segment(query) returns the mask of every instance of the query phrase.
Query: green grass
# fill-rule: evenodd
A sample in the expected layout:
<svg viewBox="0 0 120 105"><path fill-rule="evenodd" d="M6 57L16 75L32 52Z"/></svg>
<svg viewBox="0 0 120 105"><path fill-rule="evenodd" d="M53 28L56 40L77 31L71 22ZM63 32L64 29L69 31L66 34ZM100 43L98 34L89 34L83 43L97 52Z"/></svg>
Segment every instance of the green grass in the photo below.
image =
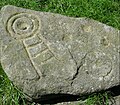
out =
<svg viewBox="0 0 120 105"><path fill-rule="evenodd" d="M113 97L112 97L110 92L105 92L101 93L96 93L89 95L89 96L86 100L85 104L88 105L109 105L110 100L112 104L113 102L114 104L114 100Z"/></svg>
<svg viewBox="0 0 120 105"><path fill-rule="evenodd" d="M8 4L26 8L35 10L40 11L44 11L56 13L62 14L67 16L78 17L88 17L99 21L103 23L107 24L116 28L120 29L120 0L0 0L0 7L1 9L4 5L8 5ZM23 100L24 97L23 96L21 92L15 88L11 82L9 80L1 68L0 69L0 102L4 105L20 105L19 100ZM102 103L103 102L102 97L100 94L99 95L95 95L91 96L87 99L86 105L91 105L96 102ZM108 100L108 95L106 94L103 95L107 98L105 99ZM103 101L105 102L106 102L106 105L108 105L107 101ZM102 105L104 104L99 104Z"/></svg>
<svg viewBox="0 0 120 105"><path fill-rule="evenodd" d="M20 100L22 104L23 105L25 105L25 102L23 93L20 91L14 86L13 85L9 79L7 77L1 68L0 69L0 105L20 105Z"/></svg>
<svg viewBox="0 0 120 105"><path fill-rule="evenodd" d="M0 9L3 6L8 4L17 6L26 8L40 11L44 11L58 13L68 16L77 17L88 17L99 21L114 27L120 29L120 0L0 0Z"/></svg>

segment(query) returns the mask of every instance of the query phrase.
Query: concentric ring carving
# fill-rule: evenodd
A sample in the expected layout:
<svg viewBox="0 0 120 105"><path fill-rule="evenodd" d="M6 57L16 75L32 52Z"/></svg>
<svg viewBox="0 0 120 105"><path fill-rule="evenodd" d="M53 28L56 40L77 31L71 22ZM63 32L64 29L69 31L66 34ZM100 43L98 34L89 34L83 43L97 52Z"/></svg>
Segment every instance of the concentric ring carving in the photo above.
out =
<svg viewBox="0 0 120 105"><path fill-rule="evenodd" d="M38 32L39 32L41 26L41 22L40 20L36 15L27 13L18 13L20 14L16 14L10 17L7 22L7 31L9 32L12 37L19 39L23 39L34 35Z"/></svg>

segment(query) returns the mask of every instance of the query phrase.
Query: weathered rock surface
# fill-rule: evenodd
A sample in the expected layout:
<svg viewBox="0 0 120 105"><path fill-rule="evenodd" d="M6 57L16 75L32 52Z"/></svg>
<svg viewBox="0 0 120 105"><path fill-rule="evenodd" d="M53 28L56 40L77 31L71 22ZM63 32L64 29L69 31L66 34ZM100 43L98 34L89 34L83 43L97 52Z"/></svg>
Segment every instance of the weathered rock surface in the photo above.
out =
<svg viewBox="0 0 120 105"><path fill-rule="evenodd" d="M117 96L114 98L115 99L115 103L113 105L120 105L120 95L119 96ZM111 104L112 105L112 104Z"/></svg>
<svg viewBox="0 0 120 105"><path fill-rule="evenodd" d="M119 61L120 57L119 55L120 51L120 31L97 21L86 18L78 18L68 17L57 14L42 12L35 11L16 7L12 6L6 6L2 8L0 18L0 35L1 45L0 43L1 51L1 63L3 68L10 79L17 86L25 93L30 97L34 99L38 99L42 100L42 96L46 95L57 94L66 94L79 95L107 89L114 86L120 85Z"/></svg>

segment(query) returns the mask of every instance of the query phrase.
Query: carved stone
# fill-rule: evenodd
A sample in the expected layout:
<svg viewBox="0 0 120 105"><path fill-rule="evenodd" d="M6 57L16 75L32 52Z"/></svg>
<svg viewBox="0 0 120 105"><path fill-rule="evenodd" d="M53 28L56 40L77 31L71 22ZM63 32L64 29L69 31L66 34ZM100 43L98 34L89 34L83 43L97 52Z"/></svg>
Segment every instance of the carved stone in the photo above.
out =
<svg viewBox="0 0 120 105"><path fill-rule="evenodd" d="M45 95L58 94L66 94L79 95L107 89L114 86L120 85L120 75L119 70L120 60L119 62L120 56L119 57L120 49L120 31L111 27L94 20L86 18L79 18L67 17L62 15L51 13L34 11L13 6L6 6L2 8L0 18L0 35L1 45L0 43L1 51L1 62L2 66L9 78L16 86L33 99L42 99L41 97Z"/></svg>

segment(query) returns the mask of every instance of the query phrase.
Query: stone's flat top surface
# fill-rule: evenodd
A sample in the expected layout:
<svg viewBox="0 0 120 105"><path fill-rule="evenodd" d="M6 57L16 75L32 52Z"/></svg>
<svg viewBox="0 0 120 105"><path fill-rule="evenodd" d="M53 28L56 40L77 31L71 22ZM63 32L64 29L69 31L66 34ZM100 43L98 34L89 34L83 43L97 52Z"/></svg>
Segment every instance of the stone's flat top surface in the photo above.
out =
<svg viewBox="0 0 120 105"><path fill-rule="evenodd" d="M119 55L120 51L120 31L111 27L94 20L86 18L79 18L67 17L62 15L44 12L35 11L21 8L13 6L6 6L1 9L0 22L0 37L1 45L0 43L1 51L1 63L3 68L10 79L17 86L25 93L30 97L34 99L38 99L45 100L41 97L45 95L58 94L68 94L79 95L93 92L106 89L120 84L120 80L119 79L120 75L119 71L120 57Z"/></svg>

